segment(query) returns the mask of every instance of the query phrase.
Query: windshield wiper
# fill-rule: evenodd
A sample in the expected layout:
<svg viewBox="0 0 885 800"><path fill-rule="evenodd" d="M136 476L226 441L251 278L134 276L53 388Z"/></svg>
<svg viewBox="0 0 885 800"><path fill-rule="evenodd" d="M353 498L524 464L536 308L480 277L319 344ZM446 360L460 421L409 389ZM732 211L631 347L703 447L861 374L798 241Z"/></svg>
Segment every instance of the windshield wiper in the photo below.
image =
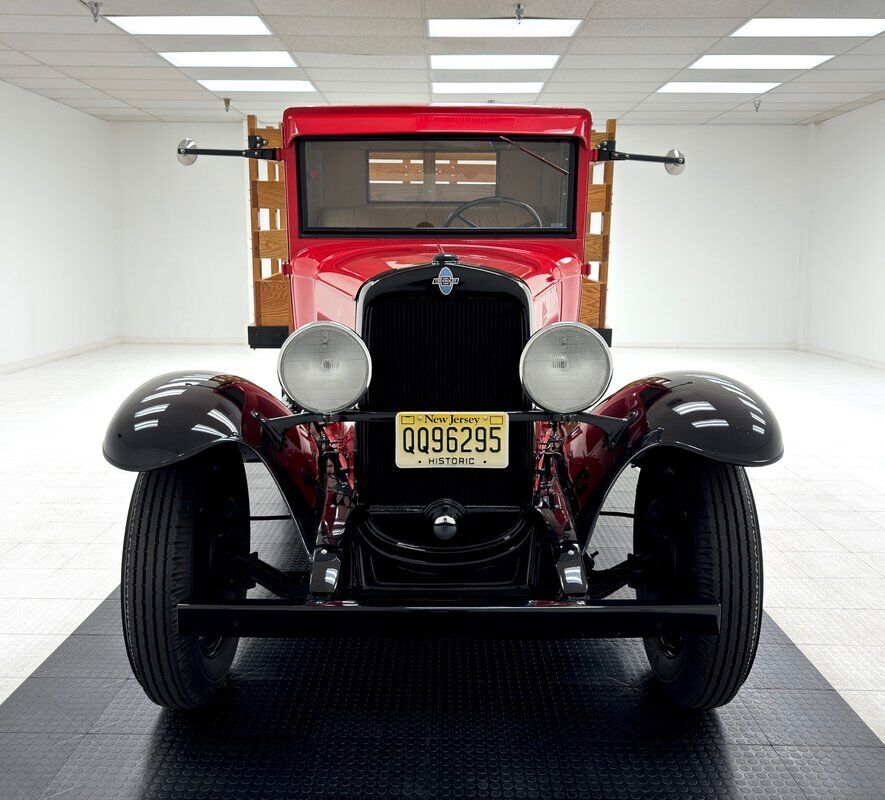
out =
<svg viewBox="0 0 885 800"><path fill-rule="evenodd" d="M569 171L566 169L550 161L544 157L528 149L511 139L502 135L499 135L499 139L515 147L521 151L549 166L564 175L569 175Z"/></svg>

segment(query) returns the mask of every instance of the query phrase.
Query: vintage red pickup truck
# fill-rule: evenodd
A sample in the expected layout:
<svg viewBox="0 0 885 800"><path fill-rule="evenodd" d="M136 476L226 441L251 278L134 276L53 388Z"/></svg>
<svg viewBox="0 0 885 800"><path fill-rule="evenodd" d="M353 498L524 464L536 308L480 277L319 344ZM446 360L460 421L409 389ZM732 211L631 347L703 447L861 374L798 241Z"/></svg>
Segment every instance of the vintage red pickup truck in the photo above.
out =
<svg viewBox="0 0 885 800"><path fill-rule="evenodd" d="M124 545L122 598L125 639L135 675L153 701L176 709L204 705L225 679L240 636L384 636L643 637L653 673L675 703L700 710L727 703L742 685L754 660L761 618L762 566L758 522L745 468L773 463L783 454L779 426L766 402L742 383L707 371L660 372L607 394L612 372L611 350L597 332L577 322L591 165L598 160L657 161L678 174L686 162L679 151L656 157L622 153L610 141L594 146L587 110L469 106L292 108L283 115L281 148L253 139L244 151L202 150L186 139L177 150L185 165L202 155L233 155L282 161L287 194L288 277L295 329L280 349L278 371L283 396L232 375L195 371L164 374L136 389L112 418L104 444L105 457L119 468L138 472ZM285 499L310 560L304 571L280 571L250 551L250 510L243 458L263 461ZM590 544L605 497L622 471L640 467L633 519L633 550L615 567L598 568ZM273 592L274 600L246 597L256 583ZM610 598L626 585L635 589L635 600Z"/></svg>

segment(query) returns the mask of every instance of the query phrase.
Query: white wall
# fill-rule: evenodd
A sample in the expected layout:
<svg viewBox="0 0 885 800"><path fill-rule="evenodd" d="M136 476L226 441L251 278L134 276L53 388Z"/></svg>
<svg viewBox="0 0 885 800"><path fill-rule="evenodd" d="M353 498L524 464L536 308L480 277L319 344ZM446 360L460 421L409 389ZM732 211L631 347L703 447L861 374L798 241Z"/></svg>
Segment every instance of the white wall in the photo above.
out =
<svg viewBox="0 0 885 800"><path fill-rule="evenodd" d="M174 154L179 141L188 135L202 147L243 149L246 141L241 123L114 123L114 196L116 223L115 251L119 269L122 304L121 336L133 340L245 343L248 320L249 274L246 163L240 158L200 157L192 167L181 167Z"/></svg>
<svg viewBox="0 0 885 800"><path fill-rule="evenodd" d="M658 164L624 163L615 164L613 229L611 246L608 324L614 329L615 344L788 346L796 341L799 308L797 292L806 197L808 129L801 126L745 125L667 126L622 126L618 131L617 148L629 152L664 154L674 146L686 153L687 165L682 175L674 178Z"/></svg>
<svg viewBox="0 0 885 800"><path fill-rule="evenodd" d="M0 81L0 372L49 354L77 349L114 338L119 332L119 317L113 249L113 220L111 197L112 124Z"/></svg>
<svg viewBox="0 0 885 800"><path fill-rule="evenodd" d="M885 101L831 119L814 128L814 158L809 166L815 177L807 251L801 341L812 349L885 366Z"/></svg>

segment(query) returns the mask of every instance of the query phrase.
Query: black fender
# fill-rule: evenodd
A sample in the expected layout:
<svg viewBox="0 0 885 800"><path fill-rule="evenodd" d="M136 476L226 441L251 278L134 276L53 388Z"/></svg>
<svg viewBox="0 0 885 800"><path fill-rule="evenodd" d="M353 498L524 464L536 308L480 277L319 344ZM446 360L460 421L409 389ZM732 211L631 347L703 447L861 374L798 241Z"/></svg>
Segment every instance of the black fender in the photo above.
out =
<svg viewBox="0 0 885 800"><path fill-rule="evenodd" d="M268 418L290 415L292 411L278 399L254 383L236 376L197 371L183 371L163 374L142 384L124 400L110 422L102 447L105 459L119 469L142 472L165 467L193 457L213 447L233 443L254 453L270 471L301 530L308 533L313 527L317 480L317 449L314 441L301 426L288 431L281 444L271 444L252 412Z"/></svg>
<svg viewBox="0 0 885 800"><path fill-rule="evenodd" d="M758 394L741 382L720 374L700 370L680 372L667 372L633 382L611 395L593 409L594 413L629 419L628 427L613 447L598 430L586 425L566 442L569 473L581 510L582 527L588 539L607 494L623 470L632 465L638 465L661 448L675 448L717 461L744 467L766 466L782 458L784 448L780 427L770 407Z"/></svg>

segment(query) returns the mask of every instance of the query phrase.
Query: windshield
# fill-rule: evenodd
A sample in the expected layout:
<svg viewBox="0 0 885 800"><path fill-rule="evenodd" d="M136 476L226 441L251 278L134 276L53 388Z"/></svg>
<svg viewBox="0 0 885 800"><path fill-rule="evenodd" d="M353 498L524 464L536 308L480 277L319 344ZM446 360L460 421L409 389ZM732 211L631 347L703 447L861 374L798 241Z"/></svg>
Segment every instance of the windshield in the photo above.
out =
<svg viewBox="0 0 885 800"><path fill-rule="evenodd" d="M575 146L567 140L536 139L496 136L480 138L306 139L299 143L300 210L303 233L343 233L364 232L399 233L429 230L460 235L488 232L500 234L566 234L574 232Z"/></svg>

